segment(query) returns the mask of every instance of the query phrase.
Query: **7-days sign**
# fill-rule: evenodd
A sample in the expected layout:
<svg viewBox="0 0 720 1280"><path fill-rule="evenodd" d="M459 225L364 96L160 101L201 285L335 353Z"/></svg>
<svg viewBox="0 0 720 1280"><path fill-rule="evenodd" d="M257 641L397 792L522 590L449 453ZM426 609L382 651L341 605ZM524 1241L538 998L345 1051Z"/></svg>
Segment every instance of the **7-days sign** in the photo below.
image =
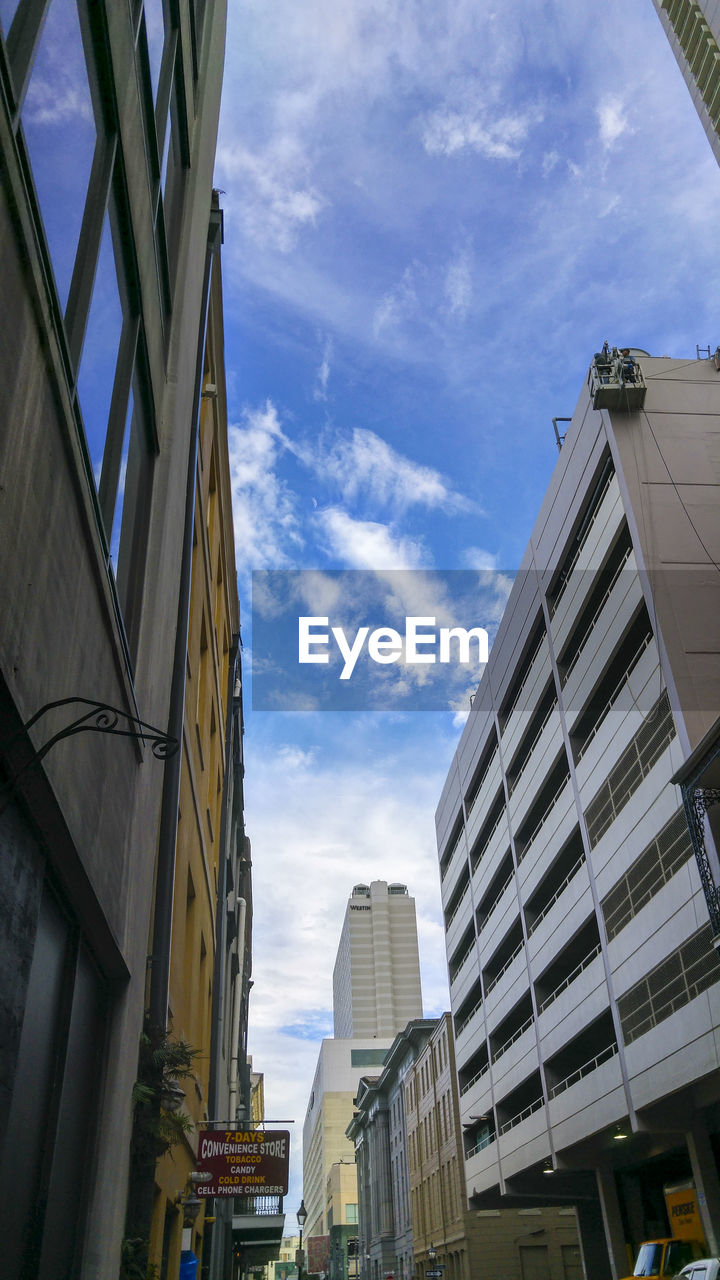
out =
<svg viewBox="0 0 720 1280"><path fill-rule="evenodd" d="M289 1152L290 1138L289 1131L264 1132L256 1130L234 1131L226 1130L216 1131L202 1130L198 1136L198 1172L212 1175L209 1181L195 1185L198 1196L210 1197L242 1195L286 1195L288 1188Z"/></svg>

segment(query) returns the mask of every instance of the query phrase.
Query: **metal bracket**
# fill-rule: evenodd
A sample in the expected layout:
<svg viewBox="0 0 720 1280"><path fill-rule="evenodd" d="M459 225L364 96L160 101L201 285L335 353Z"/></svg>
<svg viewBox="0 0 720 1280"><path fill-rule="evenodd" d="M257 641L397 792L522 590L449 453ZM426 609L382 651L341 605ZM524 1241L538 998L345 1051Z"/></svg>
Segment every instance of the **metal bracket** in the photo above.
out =
<svg viewBox="0 0 720 1280"><path fill-rule="evenodd" d="M720 893L714 879L705 844L705 817L708 809L720 802L720 788L705 788L696 785L682 786L683 800L692 842L710 919L713 939L720 939Z"/></svg>
<svg viewBox="0 0 720 1280"><path fill-rule="evenodd" d="M164 760L173 756L179 748L178 740L144 721L108 704L80 697L69 697L52 701L42 706L2 748L6 754L48 712L62 707L73 706L87 708L69 724L54 734L34 752L18 772L0 787L0 795L9 791L8 797L0 809L0 815L5 811L17 786L27 772L41 761L58 742L82 732L91 732L129 738L149 745L155 758Z"/></svg>

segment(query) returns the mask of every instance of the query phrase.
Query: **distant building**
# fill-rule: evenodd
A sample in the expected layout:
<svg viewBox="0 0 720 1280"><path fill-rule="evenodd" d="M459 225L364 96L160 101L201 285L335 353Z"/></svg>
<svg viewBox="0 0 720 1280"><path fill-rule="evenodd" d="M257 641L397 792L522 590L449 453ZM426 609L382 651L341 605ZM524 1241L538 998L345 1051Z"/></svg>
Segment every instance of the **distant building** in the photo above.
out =
<svg viewBox="0 0 720 1280"><path fill-rule="evenodd" d="M718 748L715 724L720 706L720 376L713 361L639 357L639 374L627 389L598 352L569 428L443 791L436 817L468 1192L474 1210L565 1200L577 1204L587 1280L627 1274L627 1248L669 1231L663 1186L692 1177L698 1190L705 1239L712 1254L720 1247L720 1182L714 1147L720 1140L720 923L717 850ZM677 778L686 789L688 822Z"/></svg>
<svg viewBox="0 0 720 1280"><path fill-rule="evenodd" d="M322 1043L307 1109L303 1132L303 1194L307 1215L304 1237L329 1236L327 1184L334 1166L347 1161L348 1178L354 1179L354 1147L346 1135L346 1129L353 1112L353 1103L361 1077L372 1070L380 1070L392 1038L372 1040L324 1039ZM351 1196L346 1181L344 1205L357 1204L357 1194ZM348 1225L338 1223L333 1217L334 1225Z"/></svg>
<svg viewBox="0 0 720 1280"><path fill-rule="evenodd" d="M415 904L405 885L376 881L368 885L356 884L348 902L333 974L334 1037L341 1038L392 1037L411 1020L422 1017L422 1000Z"/></svg>
<svg viewBox="0 0 720 1280"><path fill-rule="evenodd" d="M382 1280L391 1273L399 1280L420 1280L438 1267L449 1280L472 1280L483 1275L523 1280L533 1275L551 1280L569 1280L582 1274L574 1209L560 1206L543 1209L512 1208L479 1213L468 1209L464 1180L463 1152L451 1018L447 1013L438 1020L413 1022L396 1038L380 1077L363 1079L359 1087L356 1112L348 1131L355 1143L358 1168L359 1218L359 1274L362 1280Z"/></svg>
<svg viewBox="0 0 720 1280"><path fill-rule="evenodd" d="M720 162L720 7L717 0L653 0L671 46L690 91L695 106L717 160Z"/></svg>

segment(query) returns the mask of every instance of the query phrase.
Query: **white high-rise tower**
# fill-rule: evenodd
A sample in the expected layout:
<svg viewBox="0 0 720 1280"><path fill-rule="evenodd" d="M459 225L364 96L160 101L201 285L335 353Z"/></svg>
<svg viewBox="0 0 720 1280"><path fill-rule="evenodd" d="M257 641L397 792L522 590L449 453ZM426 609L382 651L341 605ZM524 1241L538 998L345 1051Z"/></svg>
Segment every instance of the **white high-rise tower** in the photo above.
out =
<svg viewBox="0 0 720 1280"><path fill-rule="evenodd" d="M415 902L403 884L374 881L369 885L359 884L354 887L348 903L333 974L334 1035L336 1039L391 1037L403 1030L409 1021L422 1018L422 1001Z"/></svg>

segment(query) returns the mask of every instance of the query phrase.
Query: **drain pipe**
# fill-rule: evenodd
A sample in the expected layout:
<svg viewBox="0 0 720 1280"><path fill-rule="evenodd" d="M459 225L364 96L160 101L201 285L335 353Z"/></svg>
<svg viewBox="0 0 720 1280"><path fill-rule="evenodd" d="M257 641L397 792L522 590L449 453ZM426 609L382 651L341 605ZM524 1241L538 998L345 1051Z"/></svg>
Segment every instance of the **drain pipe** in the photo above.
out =
<svg viewBox="0 0 720 1280"><path fill-rule="evenodd" d="M230 1071L229 1120L235 1123L239 1088L239 1039L244 969L246 902L245 898L238 898L238 924L237 943L239 968L234 980L233 1007L230 1048L231 1052Z"/></svg>
<svg viewBox="0 0 720 1280"><path fill-rule="evenodd" d="M204 355L213 257L222 240L222 214L214 192L210 215L203 282L201 321L196 358L196 368L187 477L181 570L170 699L168 733L179 742L179 749L165 764L158 843L148 1017L152 1030L166 1031L169 992L170 956L180 782L183 753L184 700L194 521L196 465Z"/></svg>

